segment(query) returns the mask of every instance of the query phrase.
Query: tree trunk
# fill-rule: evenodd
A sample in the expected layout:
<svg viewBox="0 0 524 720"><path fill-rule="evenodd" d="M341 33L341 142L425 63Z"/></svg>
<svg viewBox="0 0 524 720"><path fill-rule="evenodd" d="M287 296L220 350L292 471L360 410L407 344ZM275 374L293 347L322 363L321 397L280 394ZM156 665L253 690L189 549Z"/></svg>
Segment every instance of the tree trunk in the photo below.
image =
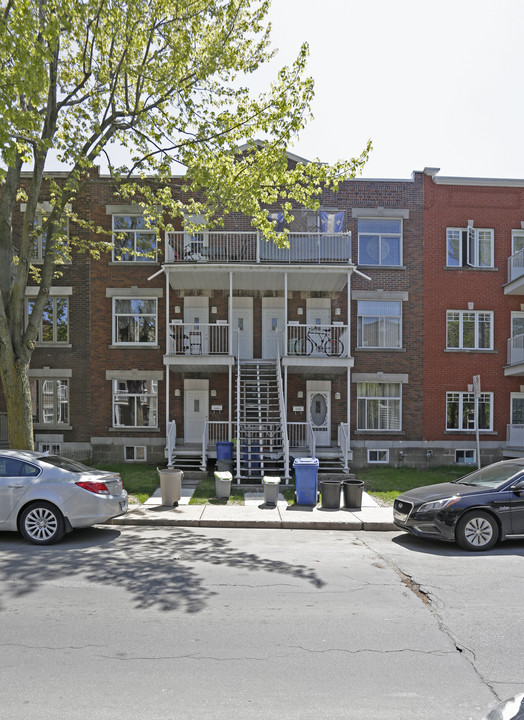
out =
<svg viewBox="0 0 524 720"><path fill-rule="evenodd" d="M6 353L0 353L0 375L5 395L8 418L8 430L9 448L14 449L23 449L30 450L34 449L32 405L29 376L29 365L10 357L6 357Z"/></svg>

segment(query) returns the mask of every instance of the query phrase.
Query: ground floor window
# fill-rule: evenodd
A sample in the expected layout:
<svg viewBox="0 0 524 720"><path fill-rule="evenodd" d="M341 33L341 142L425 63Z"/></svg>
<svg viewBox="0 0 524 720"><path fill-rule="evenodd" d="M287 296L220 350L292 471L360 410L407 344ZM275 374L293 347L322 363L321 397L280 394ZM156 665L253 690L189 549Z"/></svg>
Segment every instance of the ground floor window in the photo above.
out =
<svg viewBox="0 0 524 720"><path fill-rule="evenodd" d="M113 427L145 427L154 428L158 427L158 380L122 380L114 379L113 384Z"/></svg>
<svg viewBox="0 0 524 720"><path fill-rule="evenodd" d="M455 462L459 464L476 464L476 450L455 450Z"/></svg>
<svg viewBox="0 0 524 720"><path fill-rule="evenodd" d="M389 449L384 449L382 450L368 450L368 464L389 464Z"/></svg>
<svg viewBox="0 0 524 720"><path fill-rule="evenodd" d="M37 424L52 425L69 424L69 384L67 379L43 378L32 378L30 382L33 417L33 422Z"/></svg>
<svg viewBox="0 0 524 720"><path fill-rule="evenodd" d="M446 430L475 430L475 404L474 393L470 392L448 392L446 395ZM481 393L478 405L478 424L479 430L492 430L492 414L493 408L492 393Z"/></svg>
<svg viewBox="0 0 524 720"><path fill-rule="evenodd" d="M359 382L357 386L357 430L383 430L396 431L401 430L401 383Z"/></svg>
<svg viewBox="0 0 524 720"><path fill-rule="evenodd" d="M125 446L124 451L124 457L125 461L130 462L145 462L147 459L147 453L146 446Z"/></svg>

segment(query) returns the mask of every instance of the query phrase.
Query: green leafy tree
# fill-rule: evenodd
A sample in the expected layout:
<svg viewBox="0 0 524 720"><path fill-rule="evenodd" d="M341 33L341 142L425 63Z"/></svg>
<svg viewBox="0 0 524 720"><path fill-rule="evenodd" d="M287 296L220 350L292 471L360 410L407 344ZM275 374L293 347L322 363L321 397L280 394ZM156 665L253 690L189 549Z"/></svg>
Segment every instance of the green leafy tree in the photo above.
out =
<svg viewBox="0 0 524 720"><path fill-rule="evenodd" d="M68 216L71 229L80 224L69 209L94 163L104 156L124 196L133 196L152 209L162 205L164 217L204 212L211 225L229 211L244 212L269 239L285 243L268 221L264 206L279 204L288 218L293 203L315 208L322 186L335 186L340 178L354 176L366 161L369 145L359 157L330 167L317 162L288 169L285 152L309 119L313 82L304 75L308 48L304 46L293 64L280 70L273 84L262 94L250 93L249 78L273 56L267 19L269 0L0 0L0 373L7 405L10 447L29 448L33 446L32 412L28 371L49 290L62 262L78 251L98 253L100 248L62 231ZM37 222L38 203L49 158L57 159L69 169L59 182L51 185L51 207L41 223ZM175 196L170 190L169 175L186 168L188 194ZM27 322L24 316L27 282L39 285ZM25 203L22 232L13 234L13 211L20 201ZM32 264L36 245L45 235L45 253L37 274ZM118 168L114 160L125 148L128 166ZM144 183L131 182L131 175L143 177ZM22 168L30 174L21 187ZM144 182L149 175L156 178L154 185ZM205 206L192 199L205 196Z"/></svg>

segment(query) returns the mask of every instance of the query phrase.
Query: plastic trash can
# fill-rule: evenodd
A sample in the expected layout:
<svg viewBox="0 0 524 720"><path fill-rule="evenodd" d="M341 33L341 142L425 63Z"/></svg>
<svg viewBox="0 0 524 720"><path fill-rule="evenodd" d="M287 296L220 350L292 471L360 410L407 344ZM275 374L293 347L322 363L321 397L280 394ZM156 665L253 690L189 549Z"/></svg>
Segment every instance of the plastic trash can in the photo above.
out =
<svg viewBox="0 0 524 720"><path fill-rule="evenodd" d="M233 443L228 441L220 441L216 443L217 460L232 460L233 456Z"/></svg>
<svg viewBox="0 0 524 720"><path fill-rule="evenodd" d="M183 471L175 468L157 468L160 482L162 505L171 507L173 506L177 506L181 496L181 488L183 473Z"/></svg>
<svg viewBox="0 0 524 720"><path fill-rule="evenodd" d="M231 472L225 471L220 472L214 472L215 480L215 494L218 499L225 499L229 498L231 491L232 476Z"/></svg>
<svg viewBox="0 0 524 720"><path fill-rule="evenodd" d="M317 458L296 458L293 463L295 474L296 500L298 505L304 505L315 506L317 503L317 478L319 462Z"/></svg>
<svg viewBox="0 0 524 720"><path fill-rule="evenodd" d="M363 481L353 479L349 480L344 480L342 484L343 490L344 507L347 508L356 509L360 510L362 506L362 494L364 485Z"/></svg>
<svg viewBox="0 0 524 720"><path fill-rule="evenodd" d="M276 476L263 476L264 498L264 503L267 505L271 505L276 506L278 502L279 487L280 481L280 477Z"/></svg>
<svg viewBox="0 0 524 720"><path fill-rule="evenodd" d="M342 482L341 480L321 480L320 482L321 500L322 508L329 509L340 509Z"/></svg>

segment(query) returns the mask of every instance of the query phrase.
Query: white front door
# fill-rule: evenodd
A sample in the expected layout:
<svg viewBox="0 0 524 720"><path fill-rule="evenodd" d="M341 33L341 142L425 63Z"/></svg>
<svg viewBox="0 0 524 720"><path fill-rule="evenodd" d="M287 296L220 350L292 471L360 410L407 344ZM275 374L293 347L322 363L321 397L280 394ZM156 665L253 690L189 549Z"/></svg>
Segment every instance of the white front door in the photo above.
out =
<svg viewBox="0 0 524 720"><path fill-rule="evenodd" d="M263 298L262 303L262 359L275 359L276 355L277 341L282 342L285 318L284 298ZM282 354L282 346L280 346L280 351Z"/></svg>
<svg viewBox="0 0 524 720"><path fill-rule="evenodd" d="M184 387L184 444L195 443L201 444L206 422L209 416L209 408L207 380L201 381L187 381L191 384ZM199 387L190 387L197 383L201 386ZM204 383L206 387L202 387Z"/></svg>
<svg viewBox="0 0 524 720"><path fill-rule="evenodd" d="M233 298L232 322L233 338L233 351L236 357L240 359L249 359L253 358L253 298Z"/></svg>
<svg viewBox="0 0 524 720"><path fill-rule="evenodd" d="M307 421L311 423L317 446L331 446L331 383L328 381L308 381L306 385L307 417Z"/></svg>
<svg viewBox="0 0 524 720"><path fill-rule="evenodd" d="M207 297L186 297L184 303L184 350L186 355L209 355L209 301Z"/></svg>
<svg viewBox="0 0 524 720"><path fill-rule="evenodd" d="M313 298L306 300L306 321L308 328L311 332L312 346L313 348L312 355L317 356L326 354L322 350L323 338L326 336L315 332L315 327L321 327L324 329L331 324L331 302L329 298L325 299L317 299Z"/></svg>

